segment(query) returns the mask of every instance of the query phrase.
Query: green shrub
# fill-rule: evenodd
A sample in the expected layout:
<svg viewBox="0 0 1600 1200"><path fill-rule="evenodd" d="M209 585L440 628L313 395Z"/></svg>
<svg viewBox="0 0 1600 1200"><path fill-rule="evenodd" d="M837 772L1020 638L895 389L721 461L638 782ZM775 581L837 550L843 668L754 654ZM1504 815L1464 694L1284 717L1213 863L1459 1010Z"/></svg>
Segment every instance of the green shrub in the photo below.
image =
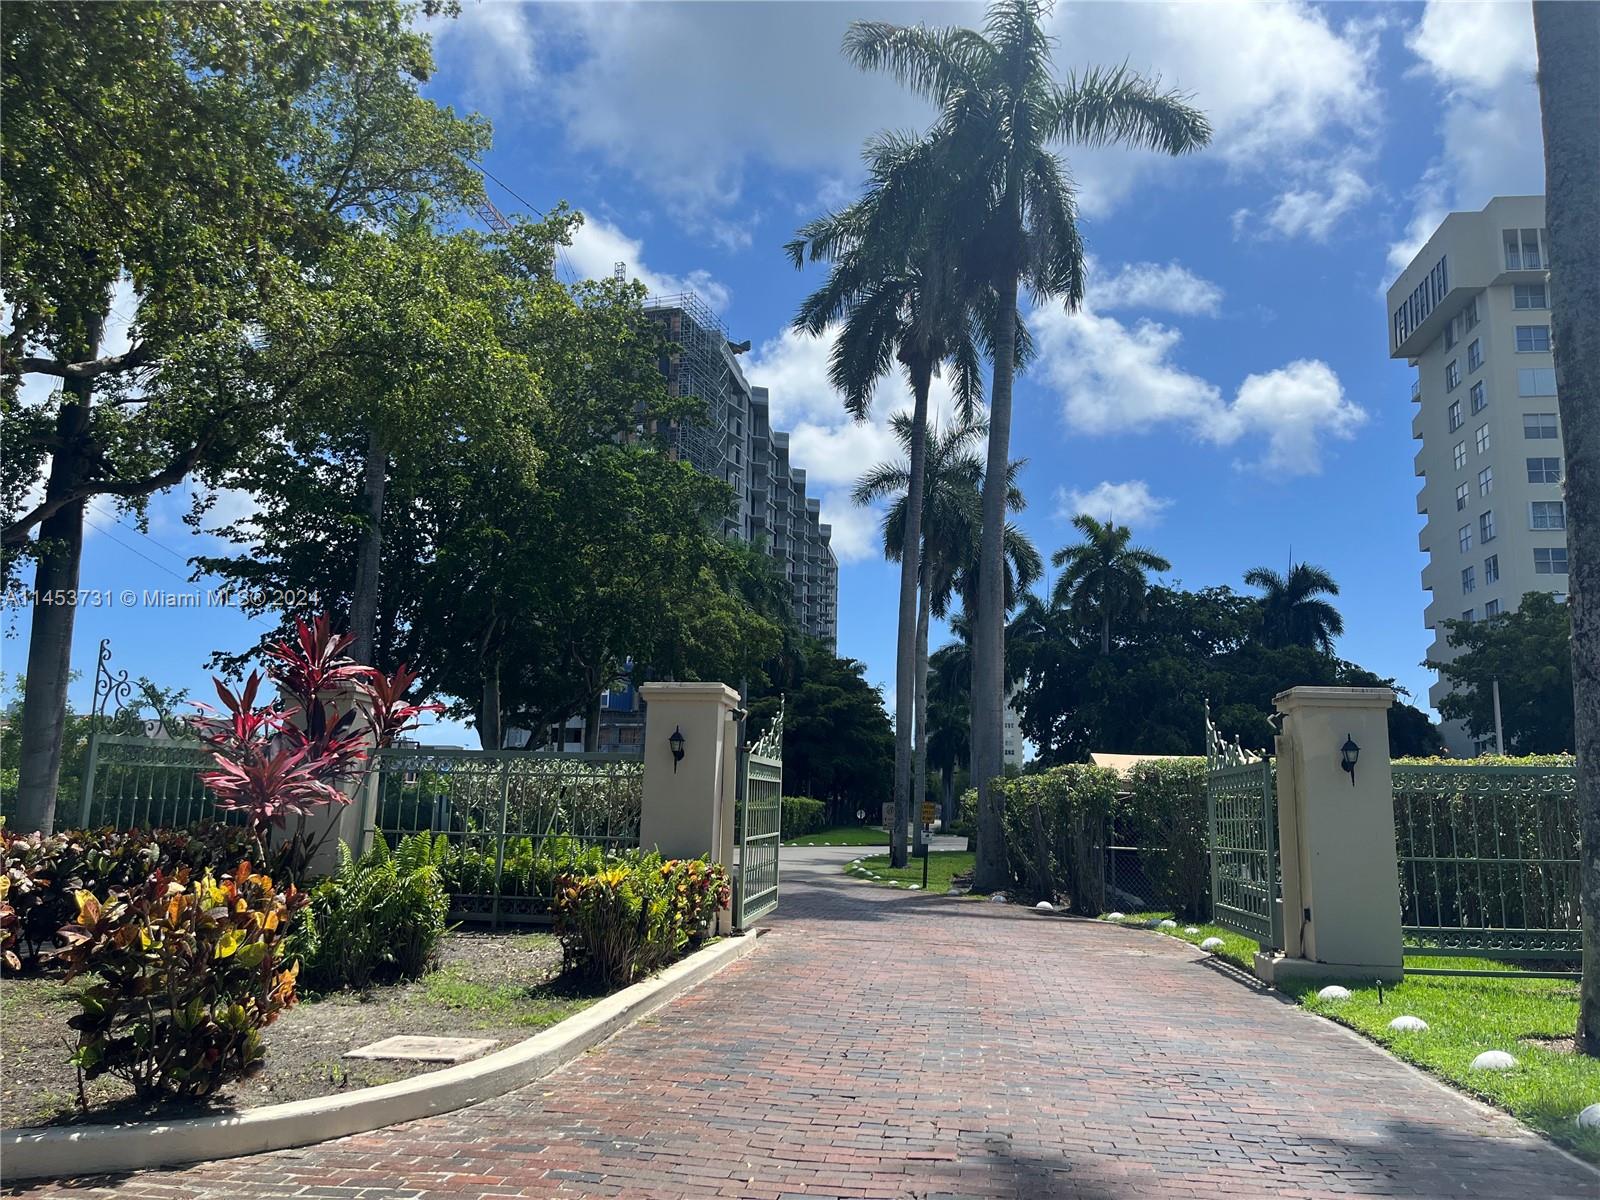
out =
<svg viewBox="0 0 1600 1200"><path fill-rule="evenodd" d="M827 807L822 801L800 796L783 796L781 800L781 837L785 841L819 832L827 827Z"/></svg>
<svg viewBox="0 0 1600 1200"><path fill-rule="evenodd" d="M1140 762L1131 769L1118 809L1118 837L1128 839L1139 848L1139 863L1153 893L1142 907L1172 911L1194 921L1209 917L1208 823L1205 761L1200 758Z"/></svg>
<svg viewBox="0 0 1600 1200"><path fill-rule="evenodd" d="M957 809L957 817L951 829L951 834L972 838L976 837L978 791L974 788L967 788L959 797Z"/></svg>
<svg viewBox="0 0 1600 1200"><path fill-rule="evenodd" d="M208 871L231 871L255 846L248 830L238 826L204 824L188 829L61 831L50 835L35 833L19 835L0 828L0 876L5 877L9 956L1 955L10 970L35 969L44 950L58 943L61 929L76 918L78 892L85 890L104 902L115 890L139 887L157 869L169 875L188 868L192 876Z"/></svg>
<svg viewBox="0 0 1600 1200"><path fill-rule="evenodd" d="M1084 764L1068 764L1035 774L996 782L1005 798L1004 828L1013 893L1031 900L1067 901L1080 914L1092 916L1101 912L1104 889L1104 832L1121 783L1117 772Z"/></svg>
<svg viewBox="0 0 1600 1200"><path fill-rule="evenodd" d="M284 934L304 897L292 887L279 891L268 876L252 873L249 863L240 863L233 873L218 880L208 871L194 883L186 867L169 877L160 871L103 902L85 889L77 894L77 923L64 930L73 977L91 972L97 980L78 995L82 1012L68 1023L79 1033L73 1060L89 1080L108 1073L129 1082L141 1097L201 1097L259 1067L263 1053L260 1031L295 1001L296 968L282 955Z"/></svg>
<svg viewBox="0 0 1600 1200"><path fill-rule="evenodd" d="M290 937L290 953L299 959L305 986L316 989L365 988L380 979L408 979L420 976L435 964L450 904L433 857L433 843L426 833L404 839L392 853L381 837L367 854L356 860L341 843L339 871L311 889L309 907Z"/></svg>
<svg viewBox="0 0 1600 1200"><path fill-rule="evenodd" d="M594 874L564 875L558 879L555 898L556 928L562 944L565 967L590 984L617 988L660 968L703 940L716 912L727 905L731 892L725 868L700 859L663 861L658 853L634 851Z"/></svg>

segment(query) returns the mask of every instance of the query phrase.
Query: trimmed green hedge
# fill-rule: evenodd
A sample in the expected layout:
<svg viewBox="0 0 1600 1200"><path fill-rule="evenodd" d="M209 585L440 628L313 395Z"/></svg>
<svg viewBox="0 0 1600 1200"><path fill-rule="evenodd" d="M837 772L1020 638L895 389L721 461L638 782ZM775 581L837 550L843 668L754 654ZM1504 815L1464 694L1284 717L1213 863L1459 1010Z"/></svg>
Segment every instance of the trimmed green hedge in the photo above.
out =
<svg viewBox="0 0 1600 1200"><path fill-rule="evenodd" d="M1142 762L1132 767L1116 810L1116 830L1119 840L1125 838L1139 848L1139 866L1152 887L1151 907L1173 910L1193 922L1209 918L1208 819L1204 762L1203 758Z"/></svg>
<svg viewBox="0 0 1600 1200"><path fill-rule="evenodd" d="M827 809L824 802L811 798L796 796L783 796L781 802L781 837L785 841L819 832L827 827Z"/></svg>

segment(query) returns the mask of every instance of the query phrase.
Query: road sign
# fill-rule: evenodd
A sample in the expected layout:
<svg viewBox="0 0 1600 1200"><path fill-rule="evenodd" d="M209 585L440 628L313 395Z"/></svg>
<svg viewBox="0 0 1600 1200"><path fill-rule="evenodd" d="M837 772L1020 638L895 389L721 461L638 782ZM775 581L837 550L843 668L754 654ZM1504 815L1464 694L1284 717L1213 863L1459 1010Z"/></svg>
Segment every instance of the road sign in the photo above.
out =
<svg viewBox="0 0 1600 1200"><path fill-rule="evenodd" d="M858 821L864 821L866 817L866 810L858 808L856 812L856 817Z"/></svg>
<svg viewBox="0 0 1600 1200"><path fill-rule="evenodd" d="M927 826L931 826L934 823L937 805L930 802L925 802L922 806L922 823Z"/></svg>

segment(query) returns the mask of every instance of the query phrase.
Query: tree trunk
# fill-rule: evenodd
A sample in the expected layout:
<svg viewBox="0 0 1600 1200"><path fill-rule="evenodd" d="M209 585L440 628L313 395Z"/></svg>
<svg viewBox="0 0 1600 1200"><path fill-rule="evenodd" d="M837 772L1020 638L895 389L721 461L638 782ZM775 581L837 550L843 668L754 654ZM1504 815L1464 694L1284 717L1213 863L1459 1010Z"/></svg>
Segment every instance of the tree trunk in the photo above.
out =
<svg viewBox="0 0 1600 1200"><path fill-rule="evenodd" d="M942 815L945 831L949 832L956 819L956 804L954 786L954 763L947 763L942 770Z"/></svg>
<svg viewBox="0 0 1600 1200"><path fill-rule="evenodd" d="M585 719L583 739L583 748L585 752L596 752L598 748L602 693L596 692L589 703Z"/></svg>
<svg viewBox="0 0 1600 1200"><path fill-rule="evenodd" d="M900 868L908 862L906 830L911 818L911 797L916 697L916 636L928 394L931 383L931 363L911 365L914 401L905 525L902 543L896 661L895 772L893 802L894 827L891 831L891 864Z"/></svg>
<svg viewBox="0 0 1600 1200"><path fill-rule="evenodd" d="M367 524L358 541L356 571L352 591L349 631L354 637L349 653L356 662L376 666L374 658L381 557L381 523L386 482L387 457L380 433L375 427L369 431L363 491Z"/></svg>
<svg viewBox="0 0 1600 1200"><path fill-rule="evenodd" d="M16 822L18 832L53 832L67 709L67 695L81 558L86 500L63 506L40 524L37 536L36 595L32 611L22 719ZM92 379L68 379L62 388L71 399L63 403L56 422L60 446L53 455L46 493L47 500L77 487L90 468L85 443L92 403ZM104 324L104 314L90 319L85 334L85 359L97 355ZM41 603L39 597L49 595L61 602Z"/></svg>
<svg viewBox="0 0 1600 1200"><path fill-rule="evenodd" d="M992 784L1003 772L1004 644L1004 580L1003 539L1006 515L1012 397L1015 368L1014 346L1018 281L1013 273L1000 287L991 394L987 460L982 498L982 517L977 604L972 636L972 703L971 756L974 785L979 792L974 889L989 892L1004 887L1008 876L1002 816L1003 795Z"/></svg>
<svg viewBox="0 0 1600 1200"><path fill-rule="evenodd" d="M482 697L478 726L481 748L488 751L496 751L503 748L503 732L501 716L500 664L497 658L484 662Z"/></svg>
<svg viewBox="0 0 1600 1200"><path fill-rule="evenodd" d="M1566 499L1577 787L1581 828L1580 879L1584 948L1577 1040L1584 1053L1600 1057L1600 206L1600 3L1533 3L1545 156L1553 350L1566 462Z"/></svg>
<svg viewBox="0 0 1600 1200"><path fill-rule="evenodd" d="M918 845L922 842L921 806L927 801L927 739L928 651L930 608L926 562L919 571L919 606L918 610L915 708L916 719L913 779L913 818L918 834Z"/></svg>
<svg viewBox="0 0 1600 1200"><path fill-rule="evenodd" d="M1109 656L1111 644L1111 622L1109 613L1102 615L1101 646L1101 656Z"/></svg>

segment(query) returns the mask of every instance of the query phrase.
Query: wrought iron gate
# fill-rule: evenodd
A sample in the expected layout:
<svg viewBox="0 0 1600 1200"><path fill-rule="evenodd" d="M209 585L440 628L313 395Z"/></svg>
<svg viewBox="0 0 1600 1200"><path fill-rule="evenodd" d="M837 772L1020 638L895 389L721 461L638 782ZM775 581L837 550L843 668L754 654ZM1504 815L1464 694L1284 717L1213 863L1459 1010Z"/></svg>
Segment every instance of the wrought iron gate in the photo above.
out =
<svg viewBox="0 0 1600 1200"><path fill-rule="evenodd" d="M775 908L779 898L779 854L781 827L783 711L781 707L770 728L742 755L743 785L739 799L736 832L738 859L734 883L734 918L737 928L746 929L750 923Z"/></svg>
<svg viewBox="0 0 1600 1200"><path fill-rule="evenodd" d="M1207 715L1207 794L1213 923L1257 940L1265 951L1283 947L1281 884L1277 839L1276 782L1275 762L1270 758L1259 758L1220 737Z"/></svg>

